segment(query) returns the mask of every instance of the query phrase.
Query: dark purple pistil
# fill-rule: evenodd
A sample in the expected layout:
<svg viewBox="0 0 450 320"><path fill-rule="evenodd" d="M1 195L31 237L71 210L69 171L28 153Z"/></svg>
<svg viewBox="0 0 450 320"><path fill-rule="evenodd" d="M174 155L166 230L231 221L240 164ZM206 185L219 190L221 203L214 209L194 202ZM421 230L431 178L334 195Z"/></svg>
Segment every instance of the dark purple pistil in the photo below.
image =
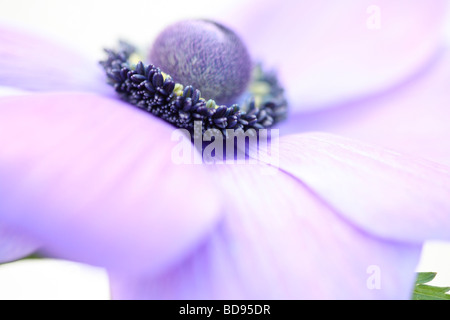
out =
<svg viewBox="0 0 450 320"><path fill-rule="evenodd" d="M251 77L252 63L246 47L238 36L232 31L224 26L214 22L203 20L189 20L176 23L165 29L157 38L151 50L149 58L151 63L160 67L162 71L171 75L175 82L193 86L199 89L206 100L213 99L219 104L229 104L236 103L240 95L245 92Z"/></svg>

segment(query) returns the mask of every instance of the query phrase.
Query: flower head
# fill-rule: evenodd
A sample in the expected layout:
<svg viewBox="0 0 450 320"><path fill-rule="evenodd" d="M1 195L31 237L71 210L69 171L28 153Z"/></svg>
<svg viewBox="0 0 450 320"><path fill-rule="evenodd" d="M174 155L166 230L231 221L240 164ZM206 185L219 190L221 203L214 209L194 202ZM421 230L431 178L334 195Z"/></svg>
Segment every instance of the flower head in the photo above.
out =
<svg viewBox="0 0 450 320"><path fill-rule="evenodd" d="M112 59L106 69L109 77L126 96L125 102L110 94L104 94L105 76L90 93L70 80L74 71L67 68L55 68L51 78L46 72L50 63L38 63L26 56L47 58L55 46L43 41L33 42L19 32L4 28L0 34L0 41L13 44L0 47L0 82L28 90L30 75L40 75L40 82L31 87L49 92L0 98L0 224L36 240L46 254L105 267L111 273L113 297L120 298L298 299L303 298L409 298L413 284L414 272L423 242L428 239L450 239L450 176L448 167L424 160L417 155L405 155L361 142L324 133L283 134L277 142L279 157L279 170L266 176L261 169L273 167L264 154L255 165L176 165L171 158L175 142L171 140L172 126L129 105L138 92L132 91L150 79L141 66L118 71ZM381 288L368 286L369 270L381 270ZM155 72L150 80L153 87L164 91L164 77ZM20 59L22 68L11 78L2 66L15 65ZM92 63L81 69L91 81L97 71ZM73 55L59 52L60 65L70 65ZM437 108L448 106L448 91L442 91ZM74 89L75 93L58 92L58 88ZM346 126L364 130L355 123L345 122ZM186 93L185 101L192 100L194 91ZM378 131L390 131L380 124ZM433 84L433 91L442 88Z"/></svg>

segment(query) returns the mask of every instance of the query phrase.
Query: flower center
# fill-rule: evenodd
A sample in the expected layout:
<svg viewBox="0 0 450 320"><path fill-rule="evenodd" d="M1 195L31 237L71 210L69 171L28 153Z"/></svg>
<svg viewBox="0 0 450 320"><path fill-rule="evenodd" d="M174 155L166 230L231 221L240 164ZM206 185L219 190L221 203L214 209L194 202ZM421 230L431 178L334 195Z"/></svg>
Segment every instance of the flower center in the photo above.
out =
<svg viewBox="0 0 450 320"><path fill-rule="evenodd" d="M115 90L123 100L144 110L170 123L176 127L186 129L192 133L195 129L195 123L201 122L202 134L211 129L219 129L226 138L228 129L237 130L241 129L245 131L252 129L256 130L269 128L285 118L287 114L287 103L282 89L274 73L266 73L258 66L252 69L250 87L246 84L237 90L232 76L226 76L219 74L226 71L221 70L213 72L210 77L216 79L222 79L213 91L224 93L235 92L234 96L229 94L229 100L248 86L248 90L242 97L242 102L239 106L234 99L230 106L220 104L209 96L204 96L203 92L189 82L183 83L176 81L166 69L161 70L158 66L151 64L145 64L141 61L136 60L135 48L127 43L121 41L118 50L104 49L109 57L105 60L100 62L106 73L108 82ZM182 66L177 66L184 70Z"/></svg>
<svg viewBox="0 0 450 320"><path fill-rule="evenodd" d="M165 29L157 38L148 57L151 63L158 66L165 72L171 75L174 81L195 87L201 91L205 99L213 99L219 104L228 104L235 103L248 86L251 76L252 63L246 47L239 37L231 30L215 22L204 20L187 20L172 25Z"/></svg>

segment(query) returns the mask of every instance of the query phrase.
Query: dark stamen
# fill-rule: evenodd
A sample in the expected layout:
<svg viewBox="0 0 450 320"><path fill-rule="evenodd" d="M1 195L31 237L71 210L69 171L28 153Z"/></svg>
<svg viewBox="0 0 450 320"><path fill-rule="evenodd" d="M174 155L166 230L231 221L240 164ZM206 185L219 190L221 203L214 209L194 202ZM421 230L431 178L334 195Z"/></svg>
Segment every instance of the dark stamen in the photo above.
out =
<svg viewBox="0 0 450 320"><path fill-rule="evenodd" d="M281 88L275 75L256 71L254 82L267 84L270 89L260 97L259 105L252 99L240 106L236 104L229 106L217 106L213 100L207 101L201 98L201 92L191 86L186 86L182 94L178 95L174 92L176 85L170 76L164 77L161 70L153 65L146 65L140 62L133 68L128 60L135 51L134 47L121 41L118 50L104 50L109 55L106 60L100 62L104 69L108 78L108 83L113 86L122 99L170 123L176 127L186 129L193 133L194 129L194 121L202 121L202 133L210 129L218 129L226 135L226 129L241 129L245 131L249 129L268 129L287 117L287 103Z"/></svg>

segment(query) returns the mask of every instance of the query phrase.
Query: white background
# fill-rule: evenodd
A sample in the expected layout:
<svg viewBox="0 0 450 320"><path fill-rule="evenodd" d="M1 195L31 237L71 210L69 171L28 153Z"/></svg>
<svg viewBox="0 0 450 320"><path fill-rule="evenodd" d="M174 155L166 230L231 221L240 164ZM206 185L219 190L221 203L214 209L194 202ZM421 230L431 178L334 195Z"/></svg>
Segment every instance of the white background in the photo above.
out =
<svg viewBox="0 0 450 320"><path fill-rule="evenodd" d="M230 7L244 0L213 1L209 0L170 1L134 0L121 1L105 0L79 0L75 1L47 0L0 0L0 22L7 22L22 27L29 27L42 34L74 44L81 50L97 59L101 57L102 47L114 45L118 38L126 39L139 46L147 46L162 28L169 23L186 18L214 17L220 21ZM106 273L100 269L58 260L27 260L0 266L0 299L109 299L109 291ZM418 271L432 271L439 272L433 284L450 287L450 244L434 242L426 243ZM447 30L450 40L450 18Z"/></svg>

